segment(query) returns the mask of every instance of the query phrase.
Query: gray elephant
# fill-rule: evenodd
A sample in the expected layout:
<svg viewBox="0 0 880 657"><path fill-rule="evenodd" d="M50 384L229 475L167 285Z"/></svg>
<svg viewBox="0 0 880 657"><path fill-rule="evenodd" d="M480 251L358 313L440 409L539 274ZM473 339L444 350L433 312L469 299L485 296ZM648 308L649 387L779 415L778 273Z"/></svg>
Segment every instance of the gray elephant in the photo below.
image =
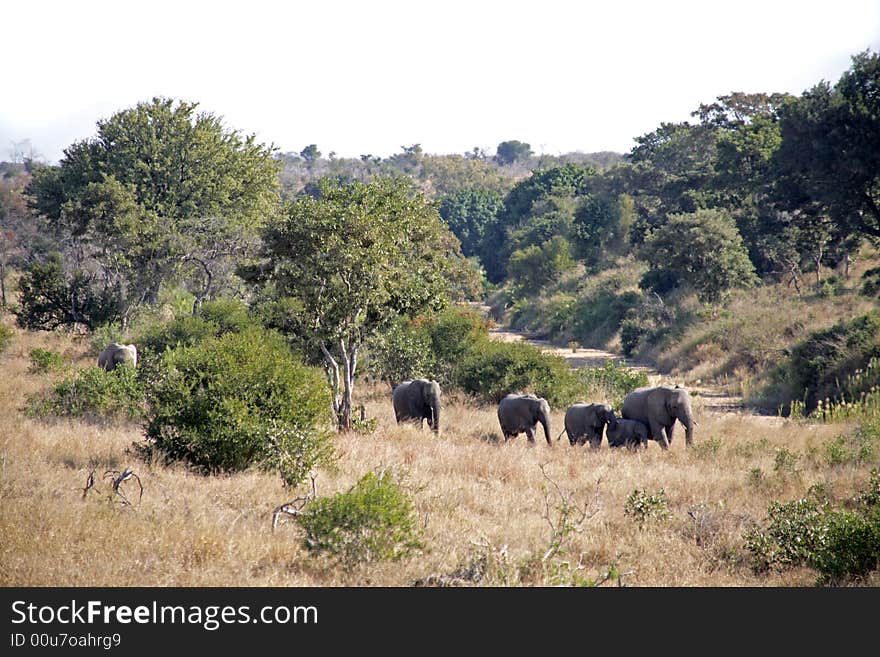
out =
<svg viewBox="0 0 880 657"><path fill-rule="evenodd" d="M658 441L663 449L668 449L673 437L673 425L677 419L685 426L686 436L686 445L691 446L693 438L693 429L696 424L693 413L690 394L685 388L677 387L660 386L639 388L628 394L625 398L621 408L622 418L636 420L647 424L649 431L649 439Z"/></svg>
<svg viewBox="0 0 880 657"><path fill-rule="evenodd" d="M535 443L535 431L539 421L543 427L547 444L552 446L550 430L550 408L548 403L545 399L529 394L525 395L512 393L505 396L499 403L497 412L502 432L505 440L514 438L520 433L525 433L530 443Z"/></svg>
<svg viewBox="0 0 880 657"><path fill-rule="evenodd" d="M97 361L98 366L107 371L113 371L118 366L124 364L130 364L137 367L137 350L134 344L125 345L117 342L112 342L100 354Z"/></svg>
<svg viewBox="0 0 880 657"><path fill-rule="evenodd" d="M564 420L565 430L571 445L584 445L588 440L592 448L596 449L600 447L605 426L609 421L615 419L614 411L610 405L593 403L578 402L569 407L566 411ZM562 436L561 432L556 440Z"/></svg>
<svg viewBox="0 0 880 657"><path fill-rule="evenodd" d="M642 422L637 420L621 419L614 419L608 423L606 431L609 446L613 448L625 446L629 449L635 449L641 447L646 447L649 435L649 430L647 425Z"/></svg>
<svg viewBox="0 0 880 657"><path fill-rule="evenodd" d="M441 405L441 388L436 381L425 379L417 379L413 380L406 380L395 387L392 393L393 406L397 423L413 421L421 428L425 419L434 433L439 433L440 429Z"/></svg>

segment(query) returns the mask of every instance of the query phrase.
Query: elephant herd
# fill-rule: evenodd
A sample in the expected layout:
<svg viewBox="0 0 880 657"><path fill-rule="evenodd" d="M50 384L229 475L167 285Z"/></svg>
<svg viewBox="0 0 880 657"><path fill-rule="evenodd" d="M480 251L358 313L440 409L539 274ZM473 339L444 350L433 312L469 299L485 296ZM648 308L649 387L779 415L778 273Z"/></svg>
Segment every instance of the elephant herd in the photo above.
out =
<svg viewBox="0 0 880 657"><path fill-rule="evenodd" d="M632 449L646 447L648 439L657 441L663 449L668 449L672 441L675 421L679 421L685 428L686 445L692 444L695 421L689 392L683 387L656 386L639 388L628 394L623 401L619 419L611 406L604 404L579 402L567 408L564 421L564 430L572 446L589 443L594 450L600 447L604 431L610 447L626 447ZM545 399L529 394L512 394L507 395L499 402L497 412L504 439L508 440L524 432L530 443L534 443L538 423L542 428L548 445L552 445L550 427L550 406ZM405 380L393 389L392 400L397 422L415 422L421 427L426 419L434 433L440 432L441 391L438 382L425 379Z"/></svg>

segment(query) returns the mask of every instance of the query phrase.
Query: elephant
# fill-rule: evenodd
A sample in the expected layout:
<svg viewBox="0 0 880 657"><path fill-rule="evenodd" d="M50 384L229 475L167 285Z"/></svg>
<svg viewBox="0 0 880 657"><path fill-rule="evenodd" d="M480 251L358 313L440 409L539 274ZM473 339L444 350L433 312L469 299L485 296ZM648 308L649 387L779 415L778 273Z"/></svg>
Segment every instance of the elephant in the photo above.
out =
<svg viewBox="0 0 880 657"><path fill-rule="evenodd" d="M591 447L597 449L601 446L604 426L616 417L611 406L603 404L579 402L567 408L564 419L565 431L571 445L583 445L589 440ZM560 432L557 441L562 436Z"/></svg>
<svg viewBox="0 0 880 657"><path fill-rule="evenodd" d="M630 449L634 449L647 446L649 431L648 426L642 422L637 420L621 419L613 419L608 423L606 431L609 446L614 448L624 446Z"/></svg>
<svg viewBox="0 0 880 657"><path fill-rule="evenodd" d="M668 449L673 439L673 425L677 419L685 426L687 446L692 445L694 427L696 423L693 413L690 394L685 388L679 387L658 386L639 388L631 392L625 397L621 409L621 414L624 419L637 420L646 424L649 431L649 439L658 441L663 449Z"/></svg>
<svg viewBox="0 0 880 657"><path fill-rule="evenodd" d="M548 402L544 399L531 394L518 394L512 393L507 395L500 401L497 411L500 424L505 440L514 438L520 433L525 432L530 443L535 443L535 432L538 422L542 424L547 444L552 446L550 430L550 408Z"/></svg>
<svg viewBox="0 0 880 657"><path fill-rule="evenodd" d="M111 371L115 370L117 366L124 364L130 364L135 367L137 366L137 350L134 344L127 345L116 342L111 342L100 354L97 361L97 365L106 371Z"/></svg>
<svg viewBox="0 0 880 657"><path fill-rule="evenodd" d="M441 404L441 389L437 381L425 379L407 379L395 387L392 393L392 398L395 415L398 424L405 421L416 421L421 429L425 420L436 435L440 430Z"/></svg>

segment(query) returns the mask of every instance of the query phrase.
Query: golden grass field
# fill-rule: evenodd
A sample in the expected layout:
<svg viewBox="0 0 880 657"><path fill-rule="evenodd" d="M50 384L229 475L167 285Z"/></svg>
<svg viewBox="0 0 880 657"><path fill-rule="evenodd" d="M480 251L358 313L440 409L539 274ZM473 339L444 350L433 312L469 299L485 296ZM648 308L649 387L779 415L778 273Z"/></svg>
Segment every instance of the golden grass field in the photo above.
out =
<svg viewBox="0 0 880 657"><path fill-rule="evenodd" d="M542 436L530 447L524 435L502 445L494 408L446 398L442 435L395 424L387 387L357 388L356 396L379 423L376 433L339 435L335 440L340 454L336 470L316 473L319 496L345 490L366 472L381 467L395 468L412 497L420 520L425 549L403 562L366 564L348 572L302 548L297 524L287 521L272 532L272 508L307 492L308 485L286 490L277 475L256 471L224 476L205 476L139 460L129 448L143 436L138 425L104 426L69 420L46 422L28 419L21 410L26 395L50 386L51 376L28 374L28 353L33 347L53 348L79 367L95 362L86 342L61 335L17 331L0 360L0 586L408 586L449 576L478 561L489 565L481 579L459 583L488 586L541 586L561 583L559 572L598 582L613 566L622 575L603 584L644 587L812 586L816 574L806 569L757 576L749 568L742 533L765 518L769 502L802 496L813 483L824 482L837 500L850 496L867 483L869 466L830 466L817 456L826 442L851 429L845 425L819 425L733 413L709 412L697 395L695 448L686 449L681 427L668 453L652 442L646 451L571 448L565 437L548 448ZM102 480L82 498L88 471L120 470L130 465L143 481L143 499L129 507L109 500L110 484ZM639 526L623 509L632 490L664 491L669 505L669 518ZM559 552L545 559L564 496L586 513ZM795 468L775 472L776 452L784 447L799 456ZM562 430L563 409L553 409L553 438ZM138 500L135 482L122 484L131 499Z"/></svg>

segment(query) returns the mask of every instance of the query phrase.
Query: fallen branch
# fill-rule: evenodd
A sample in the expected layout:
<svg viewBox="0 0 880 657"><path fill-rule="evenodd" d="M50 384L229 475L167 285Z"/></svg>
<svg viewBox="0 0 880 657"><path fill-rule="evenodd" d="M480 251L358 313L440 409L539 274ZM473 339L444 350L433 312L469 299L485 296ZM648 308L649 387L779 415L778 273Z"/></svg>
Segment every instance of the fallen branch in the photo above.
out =
<svg viewBox="0 0 880 657"><path fill-rule="evenodd" d="M114 494L122 498L121 504L128 506L133 506L121 488L121 484L131 479L135 479L139 486L139 493L138 504L141 501L144 489L141 481L139 477L130 467L126 467L122 472L115 470L109 470L105 472L103 478L111 477Z"/></svg>
<svg viewBox="0 0 880 657"><path fill-rule="evenodd" d="M304 496L298 497L291 501L277 507L273 510L272 517L272 531L274 532L282 515L288 515L292 517L299 516L306 505L317 497L316 480L316 476L311 476L311 491Z"/></svg>

